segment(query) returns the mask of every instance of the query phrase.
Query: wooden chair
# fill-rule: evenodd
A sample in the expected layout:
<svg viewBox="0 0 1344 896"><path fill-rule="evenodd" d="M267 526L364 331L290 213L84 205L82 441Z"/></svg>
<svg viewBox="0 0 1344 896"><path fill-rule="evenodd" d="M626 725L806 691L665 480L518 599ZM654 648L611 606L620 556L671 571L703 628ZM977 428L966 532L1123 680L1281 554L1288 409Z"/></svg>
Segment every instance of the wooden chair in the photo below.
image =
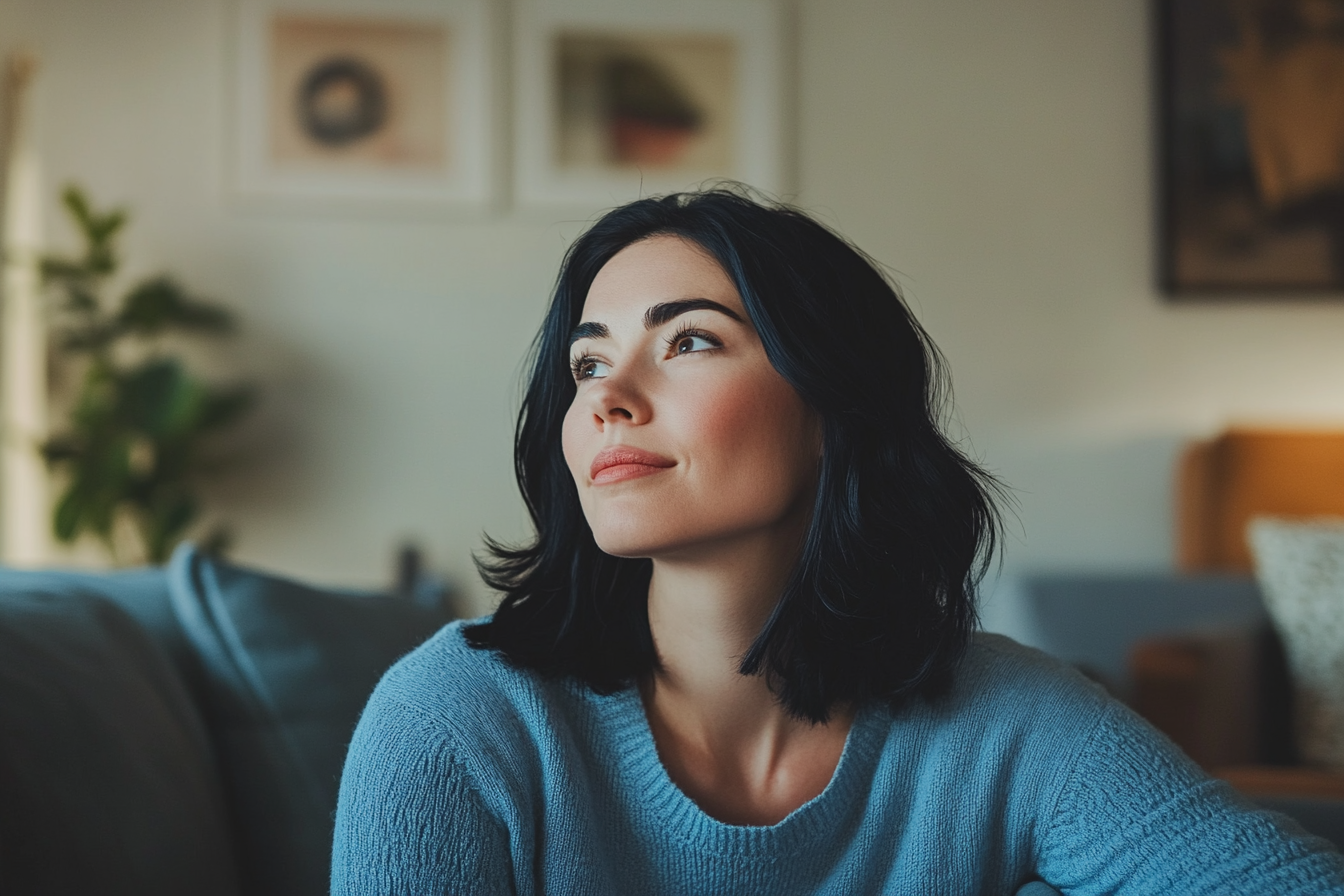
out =
<svg viewBox="0 0 1344 896"><path fill-rule="evenodd" d="M1245 535L1248 520L1259 515L1291 517L1344 516L1344 431L1232 429L1213 439L1190 444L1180 458L1176 481L1177 564L1183 572L1252 572L1253 566Z"/></svg>
<svg viewBox="0 0 1344 896"><path fill-rule="evenodd" d="M1268 625L1256 631L1197 632L1143 641L1135 646L1129 658L1133 707L1162 730L1198 762L1251 796L1280 795L1344 798L1344 775L1298 766L1292 741L1291 684L1278 638ZM1344 432L1232 429L1211 440L1194 443L1181 456L1176 478L1178 566L1184 573L1252 573L1253 565L1245 535L1248 520L1261 515L1288 517L1344 516Z"/></svg>

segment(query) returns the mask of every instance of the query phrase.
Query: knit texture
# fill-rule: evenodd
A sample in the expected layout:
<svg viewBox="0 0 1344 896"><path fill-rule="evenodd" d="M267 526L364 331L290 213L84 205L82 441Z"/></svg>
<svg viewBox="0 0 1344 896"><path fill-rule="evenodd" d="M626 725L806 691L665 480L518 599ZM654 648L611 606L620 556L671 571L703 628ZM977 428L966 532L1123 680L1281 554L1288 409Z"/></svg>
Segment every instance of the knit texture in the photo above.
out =
<svg viewBox="0 0 1344 896"><path fill-rule="evenodd" d="M548 679L512 667L492 652L470 649L455 622L389 671L373 694L354 735L341 782L332 871L332 894L848 894L1009 894L1031 879L1043 879L1067 894L1211 894L1344 895L1344 858L1284 816L1255 810L1224 784L1209 779L1163 736L1067 666L1001 636L977 635L948 694L894 714L876 704L859 710L833 778L824 792L773 826L733 826L711 819L672 783L661 763L636 689L599 697L574 681Z"/></svg>

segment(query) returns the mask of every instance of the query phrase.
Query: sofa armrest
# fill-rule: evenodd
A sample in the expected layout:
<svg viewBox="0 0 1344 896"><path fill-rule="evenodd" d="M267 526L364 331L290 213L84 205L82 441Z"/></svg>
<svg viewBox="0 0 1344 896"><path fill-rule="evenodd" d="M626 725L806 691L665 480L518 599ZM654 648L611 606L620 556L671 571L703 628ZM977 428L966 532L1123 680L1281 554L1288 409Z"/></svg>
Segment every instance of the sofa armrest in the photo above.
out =
<svg viewBox="0 0 1344 896"><path fill-rule="evenodd" d="M1220 767L1214 770L1217 777L1226 780L1242 793L1253 797L1304 798L1339 802L1344 813L1344 773L1335 772L1308 767L1293 767L1258 765Z"/></svg>
<svg viewBox="0 0 1344 896"><path fill-rule="evenodd" d="M1265 654L1264 634L1257 628L1237 628L1217 631L1197 632L1146 639L1137 643L1130 652L1131 706L1205 769L1227 766L1267 762L1263 733L1266 702L1272 698L1266 691L1264 677Z"/></svg>

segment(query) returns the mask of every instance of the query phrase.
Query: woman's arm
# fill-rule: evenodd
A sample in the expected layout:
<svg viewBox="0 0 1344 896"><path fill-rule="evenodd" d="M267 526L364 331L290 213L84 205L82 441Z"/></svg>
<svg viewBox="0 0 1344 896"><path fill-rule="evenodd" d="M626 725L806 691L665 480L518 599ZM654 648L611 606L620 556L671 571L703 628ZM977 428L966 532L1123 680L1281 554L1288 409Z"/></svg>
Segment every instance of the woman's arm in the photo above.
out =
<svg viewBox="0 0 1344 896"><path fill-rule="evenodd" d="M1070 773L1039 846L1041 877L1068 894L1183 894L1187 896L1272 893L1281 896L1344 896L1344 859L1323 840L1309 836L1287 817L1255 809L1225 783L1210 779L1163 736L1119 703L1110 705Z"/></svg>
<svg viewBox="0 0 1344 896"><path fill-rule="evenodd" d="M413 711L374 694L355 731L341 780L335 826L331 887L332 896L386 896L438 894L514 894L513 879L507 834L502 824L487 810L461 762L455 758L447 733Z"/></svg>

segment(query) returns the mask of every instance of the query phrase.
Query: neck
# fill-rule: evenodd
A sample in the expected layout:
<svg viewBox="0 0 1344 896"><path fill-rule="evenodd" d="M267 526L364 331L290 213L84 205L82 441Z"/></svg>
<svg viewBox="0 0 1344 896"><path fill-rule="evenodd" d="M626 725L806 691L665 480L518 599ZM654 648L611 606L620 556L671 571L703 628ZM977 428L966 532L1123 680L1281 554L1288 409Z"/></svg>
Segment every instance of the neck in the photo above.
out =
<svg viewBox="0 0 1344 896"><path fill-rule="evenodd" d="M778 702L761 675L743 676L737 669L774 608L796 557L798 540L774 539L722 546L711 554L656 558L649 590L649 622L662 668L642 684L641 692L658 752L672 780L713 817L736 824L773 824L821 791L831 779L852 720L852 711L839 706L828 724L818 726L791 716Z"/></svg>
<svg viewBox="0 0 1344 896"><path fill-rule="evenodd" d="M778 702L763 675L742 676L739 665L774 609L796 561L805 523L797 518L785 532L772 531L654 558L648 601L649 623L662 668L641 689L652 717L682 743L722 755L747 750L759 751L784 740L790 732L813 726L790 715Z"/></svg>
<svg viewBox="0 0 1344 896"><path fill-rule="evenodd" d="M745 676L739 673L740 662L761 630L778 600L790 564L776 562L770 551L745 547L718 561L655 560L649 591L649 621L661 666L646 692L660 709L675 710L675 716L702 729L700 736L713 739L746 726L766 726L783 714L762 676Z"/></svg>

